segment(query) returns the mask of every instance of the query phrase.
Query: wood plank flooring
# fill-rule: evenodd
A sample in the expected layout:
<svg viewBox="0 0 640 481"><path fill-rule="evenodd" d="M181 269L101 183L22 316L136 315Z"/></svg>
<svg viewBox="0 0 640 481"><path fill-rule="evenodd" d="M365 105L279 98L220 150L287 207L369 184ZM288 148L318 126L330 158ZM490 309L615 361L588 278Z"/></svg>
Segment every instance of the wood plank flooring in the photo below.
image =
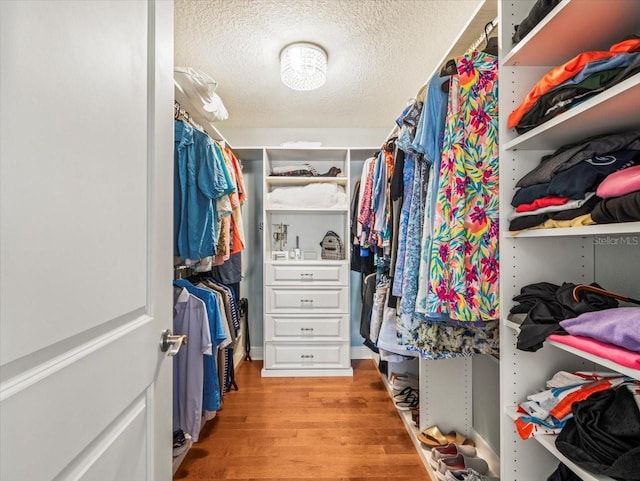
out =
<svg viewBox="0 0 640 481"><path fill-rule="evenodd" d="M431 481L381 380L375 365L372 360L353 360L354 377L278 378L260 378L261 361L243 362L235 376L240 390L226 393L222 408L214 419L208 422L201 433L199 442L194 445L173 478L186 481L219 480L373 481L384 479L388 481Z"/></svg>

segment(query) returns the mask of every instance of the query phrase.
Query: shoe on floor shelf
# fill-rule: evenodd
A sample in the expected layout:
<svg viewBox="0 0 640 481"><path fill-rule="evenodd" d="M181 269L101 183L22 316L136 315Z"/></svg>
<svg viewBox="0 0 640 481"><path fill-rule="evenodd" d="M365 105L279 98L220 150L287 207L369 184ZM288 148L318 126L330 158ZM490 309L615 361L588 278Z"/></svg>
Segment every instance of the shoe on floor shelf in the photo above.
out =
<svg viewBox="0 0 640 481"><path fill-rule="evenodd" d="M454 456L446 457L442 458L438 461L436 475L439 481L447 481L446 476L448 471L461 471L471 469L481 475L486 475L489 470L489 466L485 460L476 456L468 456L460 453Z"/></svg>

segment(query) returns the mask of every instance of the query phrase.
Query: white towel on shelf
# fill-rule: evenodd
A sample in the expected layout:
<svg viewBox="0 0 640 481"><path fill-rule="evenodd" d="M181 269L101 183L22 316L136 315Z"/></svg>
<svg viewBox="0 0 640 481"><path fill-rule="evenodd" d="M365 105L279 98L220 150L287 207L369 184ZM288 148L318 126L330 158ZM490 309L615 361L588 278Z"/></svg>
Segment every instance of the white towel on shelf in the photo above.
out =
<svg viewBox="0 0 640 481"><path fill-rule="evenodd" d="M347 208L347 197L344 188L334 183L325 183L319 182L302 186L280 187L276 188L267 195L267 206L273 208L277 207L308 208Z"/></svg>

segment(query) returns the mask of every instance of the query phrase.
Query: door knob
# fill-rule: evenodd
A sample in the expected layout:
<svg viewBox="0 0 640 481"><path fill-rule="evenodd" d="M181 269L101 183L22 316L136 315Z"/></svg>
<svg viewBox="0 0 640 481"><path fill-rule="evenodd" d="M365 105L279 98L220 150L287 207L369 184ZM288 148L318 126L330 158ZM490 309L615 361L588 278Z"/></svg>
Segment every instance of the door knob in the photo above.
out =
<svg viewBox="0 0 640 481"><path fill-rule="evenodd" d="M187 335L172 335L171 329L165 329L161 335L160 348L162 352L167 352L167 355L171 357L175 356L183 345L187 343Z"/></svg>

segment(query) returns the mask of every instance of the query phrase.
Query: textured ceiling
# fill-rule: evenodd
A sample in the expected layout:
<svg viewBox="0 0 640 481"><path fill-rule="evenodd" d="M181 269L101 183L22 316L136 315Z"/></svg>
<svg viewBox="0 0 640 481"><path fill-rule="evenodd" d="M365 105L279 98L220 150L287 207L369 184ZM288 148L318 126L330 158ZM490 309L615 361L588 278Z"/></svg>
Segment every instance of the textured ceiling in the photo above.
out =
<svg viewBox="0 0 640 481"><path fill-rule="evenodd" d="M175 65L200 69L218 81L217 93L221 96L229 113L229 120L216 124L221 128L332 128L352 128L391 127L393 121L438 65L481 0L175 0ZM315 92L295 92L285 87L279 80L279 53L284 46L295 41L309 41L320 45L329 53L327 83Z"/></svg>

